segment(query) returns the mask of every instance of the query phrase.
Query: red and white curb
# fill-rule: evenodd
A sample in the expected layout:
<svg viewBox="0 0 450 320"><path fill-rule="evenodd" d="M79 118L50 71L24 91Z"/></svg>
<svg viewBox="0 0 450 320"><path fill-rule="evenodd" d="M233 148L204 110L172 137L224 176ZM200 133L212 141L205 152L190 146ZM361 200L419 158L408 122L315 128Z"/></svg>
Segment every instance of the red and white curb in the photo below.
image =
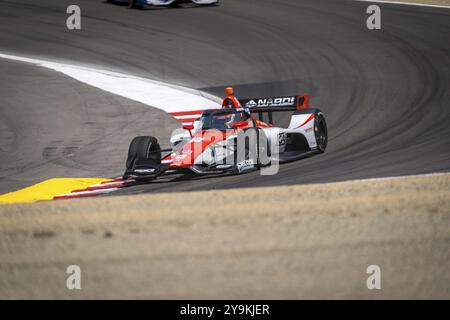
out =
<svg viewBox="0 0 450 320"><path fill-rule="evenodd" d="M176 112L172 112L168 113L170 114L183 125L186 124L191 124L197 121L201 116L204 110L205 109L201 109L199 110L182 111Z"/></svg>
<svg viewBox="0 0 450 320"><path fill-rule="evenodd" d="M119 178L113 180L93 185L88 187L84 189L73 190L72 192L65 194L54 196L53 200L58 200L88 197L96 196L109 193L118 190L122 188L131 186L136 184L137 182L131 179L125 180Z"/></svg>
<svg viewBox="0 0 450 320"><path fill-rule="evenodd" d="M221 99L212 95L192 88L184 87L150 79L108 70L101 69L78 65L66 64L53 61L0 53L0 58L24 62L48 68L66 75L79 81L92 86L147 105L160 109L174 116L182 123L192 123L194 119L200 117L203 110L208 109L221 108Z"/></svg>

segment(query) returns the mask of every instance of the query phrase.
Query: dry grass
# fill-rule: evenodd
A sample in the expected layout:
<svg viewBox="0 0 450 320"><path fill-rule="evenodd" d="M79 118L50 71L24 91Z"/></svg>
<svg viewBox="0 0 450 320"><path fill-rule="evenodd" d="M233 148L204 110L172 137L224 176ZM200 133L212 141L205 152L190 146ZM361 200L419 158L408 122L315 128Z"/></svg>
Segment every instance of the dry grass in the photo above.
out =
<svg viewBox="0 0 450 320"><path fill-rule="evenodd" d="M380 181L350 182L270 188L128 196L0 206L0 298L450 298L450 175ZM68 291L65 286L65 268L71 264L80 264L83 274L81 291ZM369 291L366 287L366 267L371 264L380 265L382 272L382 290Z"/></svg>

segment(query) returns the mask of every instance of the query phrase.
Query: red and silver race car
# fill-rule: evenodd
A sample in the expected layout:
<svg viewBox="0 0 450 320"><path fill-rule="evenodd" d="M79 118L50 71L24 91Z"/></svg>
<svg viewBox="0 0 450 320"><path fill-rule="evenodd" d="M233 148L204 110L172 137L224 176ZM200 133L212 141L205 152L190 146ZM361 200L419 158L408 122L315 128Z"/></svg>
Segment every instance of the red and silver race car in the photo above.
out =
<svg viewBox="0 0 450 320"><path fill-rule="evenodd" d="M167 173L177 172L181 173L186 172L198 174L241 173L246 171L260 169L273 164L296 160L317 153L323 153L327 145L327 127L323 113L317 109L308 108L309 95L243 99L239 100L234 97L232 88L227 88L227 95L223 101L221 109L204 110L200 118L193 124L185 124L180 132L173 134L170 140L171 149L161 149L157 139L151 136L140 136L133 139L129 147L124 178L131 178L142 181L150 180ZM285 128L273 126L273 113L286 112L291 113L289 125ZM268 119L265 123L264 118Z"/></svg>

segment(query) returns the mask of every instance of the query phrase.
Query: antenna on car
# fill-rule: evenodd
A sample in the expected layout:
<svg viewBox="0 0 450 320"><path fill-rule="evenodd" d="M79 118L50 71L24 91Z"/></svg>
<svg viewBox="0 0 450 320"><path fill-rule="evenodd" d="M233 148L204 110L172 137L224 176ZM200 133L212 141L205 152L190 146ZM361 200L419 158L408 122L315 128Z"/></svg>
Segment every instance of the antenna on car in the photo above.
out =
<svg viewBox="0 0 450 320"><path fill-rule="evenodd" d="M188 124L183 124L183 129L188 130L192 139L193 136L192 131L194 128L194 124L192 123Z"/></svg>

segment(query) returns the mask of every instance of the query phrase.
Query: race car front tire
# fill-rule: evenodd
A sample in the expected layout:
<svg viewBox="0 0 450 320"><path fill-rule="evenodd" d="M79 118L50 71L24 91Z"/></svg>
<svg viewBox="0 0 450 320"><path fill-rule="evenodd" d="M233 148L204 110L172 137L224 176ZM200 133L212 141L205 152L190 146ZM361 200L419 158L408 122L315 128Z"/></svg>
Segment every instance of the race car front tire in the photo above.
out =
<svg viewBox="0 0 450 320"><path fill-rule="evenodd" d="M127 171L132 171L137 161L141 161L150 160L157 164L161 164L161 149L156 138L151 136L138 136L133 139L129 146L128 155L126 163L126 167Z"/></svg>

